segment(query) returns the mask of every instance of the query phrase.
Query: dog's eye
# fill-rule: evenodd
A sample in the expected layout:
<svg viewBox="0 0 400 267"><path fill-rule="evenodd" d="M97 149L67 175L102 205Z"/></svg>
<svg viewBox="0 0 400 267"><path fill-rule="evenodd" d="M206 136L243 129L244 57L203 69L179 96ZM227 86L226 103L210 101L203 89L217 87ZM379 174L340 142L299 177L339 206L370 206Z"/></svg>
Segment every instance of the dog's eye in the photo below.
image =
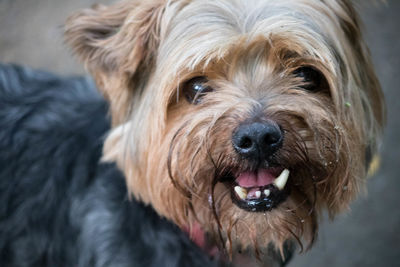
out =
<svg viewBox="0 0 400 267"><path fill-rule="evenodd" d="M183 88L183 92L186 98L189 102L193 104L197 104L201 102L202 97L207 93L213 91L213 87L212 89L209 85L207 85L208 80L206 77L200 76L201 77L196 77L191 79L185 83Z"/></svg>
<svg viewBox="0 0 400 267"><path fill-rule="evenodd" d="M294 71L294 75L297 77L301 78L303 81L302 85L300 87L309 91L315 92L321 89L322 80L322 76L320 72L311 67L301 67Z"/></svg>

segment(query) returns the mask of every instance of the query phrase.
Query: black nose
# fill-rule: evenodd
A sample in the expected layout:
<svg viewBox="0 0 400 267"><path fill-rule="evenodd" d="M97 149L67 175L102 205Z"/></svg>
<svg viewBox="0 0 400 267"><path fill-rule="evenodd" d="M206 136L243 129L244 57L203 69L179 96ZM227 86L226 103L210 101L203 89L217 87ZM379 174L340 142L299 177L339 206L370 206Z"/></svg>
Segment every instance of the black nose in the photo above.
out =
<svg viewBox="0 0 400 267"><path fill-rule="evenodd" d="M265 160L278 150L281 146L283 141L283 136L282 132L280 128L276 123L270 122L255 122L253 123L240 125L238 129L234 132L233 137L233 145L236 151L241 155L248 158L255 160Z"/></svg>

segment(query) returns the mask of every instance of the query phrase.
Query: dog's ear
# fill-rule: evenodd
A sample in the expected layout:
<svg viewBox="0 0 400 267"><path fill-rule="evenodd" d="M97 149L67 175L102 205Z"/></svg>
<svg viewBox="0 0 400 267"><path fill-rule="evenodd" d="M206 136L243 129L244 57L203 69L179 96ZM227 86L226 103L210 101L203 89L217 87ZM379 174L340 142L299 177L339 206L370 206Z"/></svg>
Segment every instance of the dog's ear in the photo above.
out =
<svg viewBox="0 0 400 267"><path fill-rule="evenodd" d="M338 14L341 26L353 48L351 55L353 56L352 63L357 65L353 69L357 72L355 82L361 92L360 95L363 110L361 111L365 114L364 123L364 132L367 134L365 143L366 147L365 160L365 167L367 170L371 168L371 164L378 153L378 148L383 128L386 122L386 112L383 93L378 79L376 75L368 48L364 41L361 30L362 26L358 15L352 4L349 0L339 0L337 6L333 8ZM344 12L339 11L344 10Z"/></svg>
<svg viewBox="0 0 400 267"><path fill-rule="evenodd" d="M127 71L134 72L142 60L150 59L156 51L160 18L164 6L163 1L151 0L149 1L124 1L111 6L97 5L79 12L69 17L66 23L66 40L72 47L74 51L84 62L91 70L96 69L101 69L105 71Z"/></svg>
<svg viewBox="0 0 400 267"><path fill-rule="evenodd" d="M363 103L364 107L370 109L370 118L367 118L369 125L368 129L376 127L374 137L376 137L385 124L386 120L386 113L383 95L379 81L375 73L369 50L364 41L364 38L362 34L362 24L358 14L350 0L337 0L335 1L330 1L332 10L334 10L339 20L341 27L346 35L348 41L352 44L353 50L348 52L353 56L353 60L352 64L356 64L355 70L359 71L356 76L357 77L356 82L360 88L365 94L362 98L362 100L368 103Z"/></svg>
<svg viewBox="0 0 400 267"><path fill-rule="evenodd" d="M146 73L150 71L154 62L158 46L160 20L166 4L165 0L155 0L137 1L133 0L121 2L110 6L97 5L79 12L68 18L65 28L66 41L92 74L103 93L110 103L112 115L113 124L119 124L123 122L128 114L133 95L140 86L145 86Z"/></svg>
<svg viewBox="0 0 400 267"><path fill-rule="evenodd" d="M343 68L341 70L343 78L343 85L346 86L341 102L342 106L341 111L344 114L342 120L348 123L349 127L356 138L351 141L355 142L349 145L350 150L360 148L361 153L365 153L360 159L352 157L350 167L353 169L348 171L346 175L341 177L340 181L333 179L330 180L330 187L334 189L329 201L329 206L333 209L340 210L339 206L347 205L353 198L360 189L357 182L360 177L365 177L368 169L370 173L376 170L379 164L378 148L386 120L386 112L383 94L379 81L374 70L369 50L362 35L360 19L350 0L322 0L334 14L344 38L340 39L341 34L337 35L338 41L343 42L350 49L343 49L341 59ZM342 187L345 190L335 190ZM353 176L350 180L349 176Z"/></svg>

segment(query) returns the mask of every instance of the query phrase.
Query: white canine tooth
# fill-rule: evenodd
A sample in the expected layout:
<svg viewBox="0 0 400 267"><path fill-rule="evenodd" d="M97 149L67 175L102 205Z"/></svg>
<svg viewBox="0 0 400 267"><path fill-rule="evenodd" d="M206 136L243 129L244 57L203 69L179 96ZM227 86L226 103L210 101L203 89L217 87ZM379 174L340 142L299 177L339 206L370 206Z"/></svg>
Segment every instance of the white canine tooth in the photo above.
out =
<svg viewBox="0 0 400 267"><path fill-rule="evenodd" d="M271 191L269 189L265 189L264 191L264 195L267 197L270 195Z"/></svg>
<svg viewBox="0 0 400 267"><path fill-rule="evenodd" d="M256 198L260 198L261 196L261 191L256 191L255 194Z"/></svg>
<svg viewBox="0 0 400 267"><path fill-rule="evenodd" d="M239 186L235 186L235 188L234 189L237 194L241 199L245 200L247 196L247 190Z"/></svg>
<svg viewBox="0 0 400 267"><path fill-rule="evenodd" d="M280 175L275 179L274 184L279 190L285 189L284 188L287 182L289 175L290 171L288 169L284 169Z"/></svg>

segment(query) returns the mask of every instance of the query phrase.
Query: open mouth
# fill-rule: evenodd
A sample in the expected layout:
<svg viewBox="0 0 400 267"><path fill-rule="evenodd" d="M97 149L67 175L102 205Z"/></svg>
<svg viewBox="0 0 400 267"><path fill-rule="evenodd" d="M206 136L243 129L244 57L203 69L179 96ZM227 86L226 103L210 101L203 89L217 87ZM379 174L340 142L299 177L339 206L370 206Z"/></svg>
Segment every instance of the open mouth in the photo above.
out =
<svg viewBox="0 0 400 267"><path fill-rule="evenodd" d="M233 203L237 205L238 207L251 212L262 212L269 211L276 207L286 199L289 193L288 187L286 187L290 172L288 169L280 168L268 168L266 169L260 169L253 171L246 171L239 173L234 181L229 184L231 188L231 196Z"/></svg>

